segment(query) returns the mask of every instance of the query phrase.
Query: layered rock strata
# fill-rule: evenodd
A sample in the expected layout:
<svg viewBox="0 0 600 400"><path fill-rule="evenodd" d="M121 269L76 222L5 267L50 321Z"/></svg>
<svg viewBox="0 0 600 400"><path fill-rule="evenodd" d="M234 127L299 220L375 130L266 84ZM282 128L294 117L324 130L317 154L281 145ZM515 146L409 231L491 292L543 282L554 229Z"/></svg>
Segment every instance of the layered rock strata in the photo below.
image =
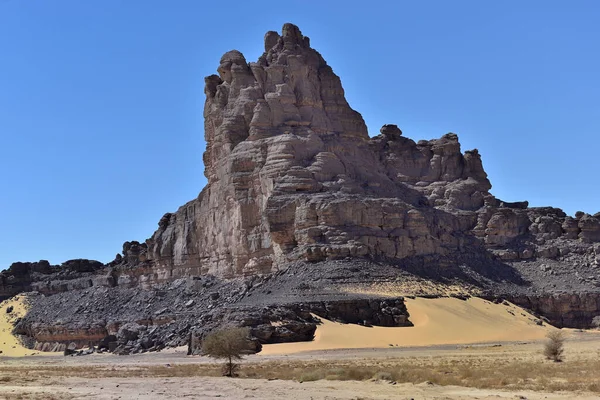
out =
<svg viewBox="0 0 600 400"><path fill-rule="evenodd" d="M447 255L483 247L505 261L528 260L539 257L556 258L572 247L571 240L589 250L589 243L600 241L600 220L590 215L567 217L561 210L550 208L528 208L527 202L508 203L498 200L489 193L491 187L477 150L461 152L457 136L450 133L437 140L416 142L403 136L396 125L385 125L378 136L369 137L363 118L347 104L340 80L297 27L286 23L281 34L269 31L265 37L265 52L257 62L247 62L241 53L231 50L221 58L218 74L206 77L205 132L207 147L204 156L208 184L197 199L161 219L159 228L147 242L148 249L144 256L158 273L154 281L195 274L209 274L225 278L271 273L293 260L319 261L349 257L381 257L396 260L433 254Z"/></svg>

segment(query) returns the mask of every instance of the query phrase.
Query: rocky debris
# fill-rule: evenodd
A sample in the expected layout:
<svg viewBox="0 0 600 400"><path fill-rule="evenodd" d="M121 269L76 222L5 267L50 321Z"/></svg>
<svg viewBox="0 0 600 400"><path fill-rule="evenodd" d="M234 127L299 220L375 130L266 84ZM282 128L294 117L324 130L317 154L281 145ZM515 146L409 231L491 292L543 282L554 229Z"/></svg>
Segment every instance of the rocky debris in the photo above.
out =
<svg viewBox="0 0 600 400"><path fill-rule="evenodd" d="M67 349L67 344L58 342L45 342L43 343L37 343L34 345L34 349L38 351L47 352L62 352L66 355L70 355L65 353ZM74 351L74 349L71 350Z"/></svg>
<svg viewBox="0 0 600 400"><path fill-rule="evenodd" d="M448 285L461 285L468 294L502 293L510 300L535 310L529 302L530 298L543 298L539 284L528 286L519 278L529 271L531 281L572 285L578 291L591 289L594 284L586 279L580 281L573 273L562 275L560 261L515 263L513 268L501 263L484 265L490 260L474 257L450 262L445 259L428 258L412 265L392 265L388 263L349 259L311 263L297 262L274 274L226 280L210 277L190 277L144 290L125 287L98 287L50 295L30 294L31 311L14 330L36 339L35 349L62 351L55 343L76 343L78 350L92 343L98 350L126 354L160 350L165 347L187 345L193 336L196 350L204 335L223 326L250 326L258 348L260 344L311 340L318 322L311 314L336 321L366 325L410 326L410 319L401 299L383 298L371 293L374 288L383 287L395 292L402 291L425 297L440 297ZM586 312L564 319L564 323L580 326L590 323L595 310L591 306ZM548 297L562 289L544 288ZM553 316L551 307L540 310L541 314ZM435 293L429 285L434 281L441 290ZM558 301L549 305L559 307ZM112 304L105 307L108 298Z"/></svg>
<svg viewBox="0 0 600 400"><path fill-rule="evenodd" d="M116 335L109 335L102 339L99 345L99 349L106 350L120 355L133 354L149 351L159 351L166 347L165 342L173 337L173 333L165 333L161 338L160 332L156 326L139 324L134 322L129 322L122 324L116 323L119 327ZM183 343L171 344L173 346L178 345L182 345Z"/></svg>
<svg viewBox="0 0 600 400"><path fill-rule="evenodd" d="M188 354L199 354L202 338L213 330L226 325L251 327L251 336L256 339L258 345L273 343L308 341L312 340L316 329L320 321L314 318L313 314L332 320L344 323L356 323L368 326L376 325L385 326L412 326L403 298L390 299L372 298L361 298L352 300L330 300L326 301L272 305L260 308L241 305L235 308L230 308L203 316L202 323L191 331L188 349Z"/></svg>
<svg viewBox="0 0 600 400"><path fill-rule="evenodd" d="M209 181L198 197L160 219L156 232L146 242L125 242L121 253L106 265L90 260L70 260L56 267L43 260L36 263L15 263L0 274L0 299L31 291L31 312L16 325L14 332L37 341L36 347L57 348L56 343L84 346L91 341L120 354L148 351L189 343L190 332L198 339L221 323L252 327L257 343L310 339L316 323L306 312L348 322L396 326L410 323L400 301L362 295L377 286L401 285L403 293L439 297L436 285L458 285L471 294L503 296L541 313L560 326L588 326L600 310L600 215L577 212L573 218L553 207L530 207L527 201L509 202L494 198L478 149L462 151L457 135L449 132L438 139L415 141L403 135L397 125L385 124L377 136L370 137L362 116L348 105L339 77L295 25L285 24L281 33L270 31L264 36L265 51L256 62L248 62L239 51L231 50L222 56L216 74L205 77L205 174Z"/></svg>
<svg viewBox="0 0 600 400"><path fill-rule="evenodd" d="M50 265L49 261L43 260L36 262L15 262L6 270L0 272L0 301L22 292L37 291L47 294L51 294L60 292L85 288L93 286L98 273L102 273L105 269L105 265L95 260L79 259L65 261L62 265Z"/></svg>
<svg viewBox="0 0 600 400"><path fill-rule="evenodd" d="M105 351L109 351L111 352L115 350L118 345L118 339L116 335L108 335L103 338L99 342L97 347L99 352Z"/></svg>
<svg viewBox="0 0 600 400"><path fill-rule="evenodd" d="M119 327L117 335L117 340L124 342L134 341L138 339L140 335L140 331L146 330L146 328L134 322L130 323L127 323Z"/></svg>
<svg viewBox="0 0 600 400"><path fill-rule="evenodd" d="M365 299L343 300L331 302L322 302L302 304L295 307L298 311L310 312L330 320L346 323L354 323L356 324L397 327L414 325L409 321L409 314L404 303L404 299L401 297L394 299Z"/></svg>
<svg viewBox="0 0 600 400"><path fill-rule="evenodd" d="M14 329L38 340L34 348L59 351L65 350L54 346L56 342L76 344L78 349L89 345L90 340L101 351L111 351L121 354L160 350L166 346L178 346L187 344L191 329L200 337L224 324L252 327L258 344L312 339L317 321L312 318L310 312L339 321L399 326L409 325L403 304L389 300L350 300L336 288L336 284L354 284L354 279L339 269L347 266L340 262L337 268L324 264L319 266L321 273L311 264L300 264L275 275L223 281L219 279L204 277L182 279L155 289L141 291L136 288L100 287L51 295L33 294L29 296L32 310ZM298 279L307 280L310 275L313 283L312 288L296 290ZM365 274L371 268L375 278L377 266L364 265ZM88 313L77 312L84 300ZM103 316L95 323L90 322L90 315ZM109 297L112 303L110 309L102 306ZM346 282L339 278L339 274L349 276ZM192 300L195 306L187 306ZM65 327L73 327L69 332Z"/></svg>
<svg viewBox="0 0 600 400"><path fill-rule="evenodd" d="M81 356L88 355L92 354L96 352L96 348L92 346L85 350L81 349L77 350L75 346L70 345L64 349L63 354L65 356Z"/></svg>
<svg viewBox="0 0 600 400"><path fill-rule="evenodd" d="M69 348L65 348L64 352L63 350L63 355L66 356L70 356L77 354L77 351L74 349Z"/></svg>
<svg viewBox="0 0 600 400"><path fill-rule="evenodd" d="M29 298L32 308L25 318L15 327L15 332L35 338L37 349L57 341L77 344L78 348L88 345L90 341L102 351L109 350L121 354L159 350L167 346L180 346L186 344L191 323L196 323L195 319L211 308L216 308L226 302L231 302L235 297L228 293L220 295L221 304L214 303L214 294L221 290L241 293L236 282L216 283L210 278L182 279L151 290L139 290L139 288L94 286L85 290L67 291L52 295L30 293ZM192 300L201 307L186 306Z"/></svg>
<svg viewBox="0 0 600 400"><path fill-rule="evenodd" d="M508 300L530 310L535 314L544 316L552 325L561 328L565 327L586 329L592 327L594 319L599 315L600 307L600 295L596 293L577 294L573 293L561 293L561 294L538 296L531 296L523 295L512 297L507 297Z"/></svg>

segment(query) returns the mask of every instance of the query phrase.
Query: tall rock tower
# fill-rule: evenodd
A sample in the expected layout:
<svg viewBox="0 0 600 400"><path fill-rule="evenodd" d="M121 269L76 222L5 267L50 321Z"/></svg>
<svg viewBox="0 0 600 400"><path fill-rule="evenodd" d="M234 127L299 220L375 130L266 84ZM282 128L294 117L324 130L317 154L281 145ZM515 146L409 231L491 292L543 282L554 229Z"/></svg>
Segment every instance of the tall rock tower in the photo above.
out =
<svg viewBox="0 0 600 400"><path fill-rule="evenodd" d="M439 140L416 142L401 136L402 132L394 125L384 125L379 136L370 139L364 120L346 101L340 79L295 25L284 24L281 35L270 30L265 36L265 51L258 61L249 63L238 50L229 51L221 57L218 74L205 77L206 102L204 107L206 148L204 159L208 184L197 198L161 220L159 228L148 242L148 258L156 264L158 280L193 274L209 274L226 277L273 272L289 261L298 259L317 260L369 255L399 259L416 255L444 252L447 246L457 247L469 239L460 233L474 226L473 217L467 222L430 206L471 212L483 206L490 186L476 150L462 155L456 134L448 134Z"/></svg>

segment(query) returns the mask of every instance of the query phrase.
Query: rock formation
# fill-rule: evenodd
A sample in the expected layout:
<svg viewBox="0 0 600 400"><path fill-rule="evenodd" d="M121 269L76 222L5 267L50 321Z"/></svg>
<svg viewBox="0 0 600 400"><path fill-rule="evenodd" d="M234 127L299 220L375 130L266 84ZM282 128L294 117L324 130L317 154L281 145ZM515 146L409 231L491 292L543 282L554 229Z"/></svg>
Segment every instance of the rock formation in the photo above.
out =
<svg viewBox="0 0 600 400"><path fill-rule="evenodd" d="M180 208L177 213L165 215L148 244L147 259L153 262L163 277L209 274L226 278L274 272L288 261L303 259L312 261L367 255L399 259L417 255L446 252L445 247L456 248L471 240L461 233L474 228L474 218L457 218L446 211L473 211L481 208L491 186L476 150L461 154L457 135L448 134L438 140L416 142L404 137L395 125L384 125L379 136L370 139L363 118L347 104L340 80L297 27L286 23L281 34L269 31L265 37L265 52L256 63L248 63L239 51L228 51L221 59L217 74L206 77L205 132L207 146L204 159L208 184L197 199Z"/></svg>
<svg viewBox="0 0 600 400"><path fill-rule="evenodd" d="M446 284L455 282L485 295L509 297L551 316L556 323L584 327L600 310L600 215L578 214L573 218L552 207L530 208L527 202L505 202L494 197L478 150L461 151L457 135L450 132L439 139L416 142L404 136L396 125L383 125L378 136L370 136L362 116L348 105L339 77L295 25L285 24L281 34L270 31L265 36L265 51L256 62L249 62L236 49L223 54L216 74L205 77L205 174L209 182L196 199L160 219L157 231L145 243L125 242L122 254L106 266L87 261L70 262L58 268L46 263L16 263L0 275L0 295L6 297L22 291L36 291L49 297L88 290L82 299L97 295L99 290L143 290L154 293L178 282L215 279L234 293L216 300L202 286L190 297L177 297L180 309L177 313L164 312L171 322L184 320L176 333L181 339L210 313L213 323L235 314L226 310L244 305L251 294L262 299L255 304L274 303L273 290L287 282L281 273L309 269L307 286L314 280L318 294L340 302L335 291L354 282L425 278ZM23 334L64 342L59 329L52 330L50 317L34 313L20 326ZM302 313L314 307L314 290L294 297L295 305L283 313L290 322L314 323ZM131 309L128 316L145 325L158 325L157 319ZM247 283L260 278L280 283L266 293ZM103 318L104 330L90 329L94 338L101 333L118 336L118 327ZM585 293L585 312L577 314L577 301L560 293ZM386 311L377 312L372 321L388 321ZM259 337L286 337L282 332L267 334L263 328ZM560 308L568 307L570 318L557 317ZM310 336L310 328L297 328L298 335ZM182 319L183 308L197 311ZM558 300L539 300L556 294ZM345 271L335 279L337 268ZM408 323L400 317L396 324Z"/></svg>
<svg viewBox="0 0 600 400"><path fill-rule="evenodd" d="M147 241L148 249L144 257L155 265L158 280L194 274L209 274L224 278L270 273L295 260L315 261L368 256L397 260L426 255L447 255L484 246L504 260L526 260L538 257L556 258L560 255L561 239L572 239L587 243L600 241L600 220L587 214L572 220L560 210L549 208L528 208L528 202L509 203L498 200L489 193L490 186L477 149L461 153L457 135L450 133L437 140L415 142L404 137L396 125L383 125L380 135L370 138L361 115L348 106L340 80L295 25L285 24L282 33L268 32L265 37L265 52L256 63L248 63L239 51L229 51L221 58L218 74L206 77L205 132L207 147L204 156L208 184L196 200L163 217L155 234Z"/></svg>

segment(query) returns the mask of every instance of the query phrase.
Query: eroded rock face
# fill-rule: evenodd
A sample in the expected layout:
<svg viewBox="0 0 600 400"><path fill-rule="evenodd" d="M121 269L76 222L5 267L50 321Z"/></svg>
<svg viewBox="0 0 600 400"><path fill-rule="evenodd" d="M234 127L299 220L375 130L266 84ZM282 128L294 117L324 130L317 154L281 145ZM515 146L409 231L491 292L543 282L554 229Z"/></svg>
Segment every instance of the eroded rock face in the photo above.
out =
<svg viewBox="0 0 600 400"><path fill-rule="evenodd" d="M165 214L152 238L147 241L148 253L143 257L153 263L157 280L196 274L210 274L226 278L273 272L289 261L302 259L312 261L350 257L374 256L400 260L410 257L455 252L483 245L491 249L504 260L529 259L539 256L553 258L560 254L544 243L558 239L575 239L590 242L599 241L600 221L589 214L570 221L561 211L531 210L526 202L502 202L489 193L490 185L477 150L461 152L457 135L450 133L437 140L415 142L405 137L396 125L383 125L380 135L370 138L362 117L347 104L340 80L296 26L287 23L280 34L269 31L265 37L265 52L257 62L248 62L240 52L233 50L222 56L217 74L206 77L205 130L207 148L204 157L208 184L199 196L172 214Z"/></svg>
<svg viewBox="0 0 600 400"><path fill-rule="evenodd" d="M553 325L560 328L564 327L585 329L592 327L592 320L600 314L600 295L593 293L578 294L574 293L562 293L562 294L539 296L528 296L524 295L508 298L513 302L545 317Z"/></svg>
<svg viewBox="0 0 600 400"><path fill-rule="evenodd" d="M38 262L15 262L7 269L0 273L0 301L22 292L33 291L38 291L45 294L52 294L71 290L84 289L94 285L93 280L102 280L101 276L96 275L103 272L105 266L103 263L93 260L81 259L67 260L61 265L51 265L47 260L41 260Z"/></svg>
<svg viewBox="0 0 600 400"><path fill-rule="evenodd" d="M403 136L396 125L384 125L379 136L370 139L363 118L347 104L340 80L318 52L310 47L309 42L294 25L286 24L281 35L269 31L265 37L265 52L256 63L248 63L239 51L230 51L221 58L218 74L206 77L205 132L207 147L204 157L208 184L199 197L161 220L158 230L148 242L148 257L159 270L170 271L159 275L211 274L224 277L272 272L285 262L297 259L318 260L343 257L373 255L397 258L445 251L446 246L457 246L461 240L455 233L469 228L475 218L463 221L448 213L427 206L472 211L482 207L490 187L477 150L462 154L456 134L448 134L437 140L415 142Z"/></svg>

